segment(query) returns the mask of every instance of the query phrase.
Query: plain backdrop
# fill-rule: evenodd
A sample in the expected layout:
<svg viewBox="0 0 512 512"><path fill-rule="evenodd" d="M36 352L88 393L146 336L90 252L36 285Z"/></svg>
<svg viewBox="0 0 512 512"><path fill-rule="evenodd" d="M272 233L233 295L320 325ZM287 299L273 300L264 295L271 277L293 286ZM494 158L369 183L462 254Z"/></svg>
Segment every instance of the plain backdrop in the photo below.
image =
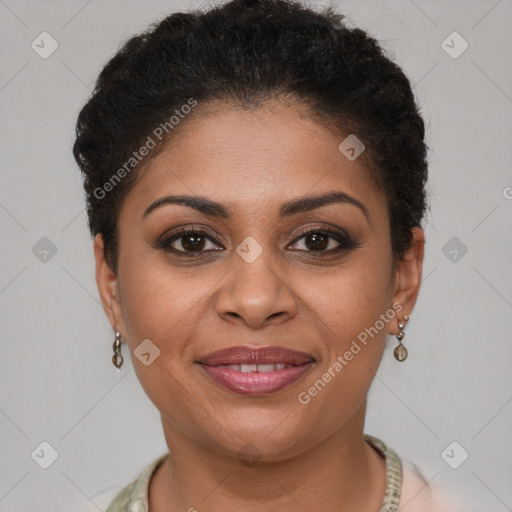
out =
<svg viewBox="0 0 512 512"><path fill-rule="evenodd" d="M159 414L138 383L124 345L125 363L119 374L111 363L113 334L99 301L95 282L92 240L87 229L81 178L71 152L77 114L88 97L100 69L126 39L171 12L204 6L203 2L102 0L46 1L0 0L0 230L2 238L0 276L0 512L55 512L84 509L105 510L92 502L105 489L119 489L134 479L143 468L166 450ZM404 339L410 358L399 364L391 354L397 340L391 338L370 393L365 431L386 441L403 459L413 461L428 480L481 510L501 512L512 510L512 257L512 66L512 3L508 0L338 1L337 5L350 24L371 31L410 78L427 125L430 169L429 189L431 210L425 223L427 241L422 288ZM59 45L49 57L40 56L53 45ZM47 469L40 467L57 457Z"/></svg>

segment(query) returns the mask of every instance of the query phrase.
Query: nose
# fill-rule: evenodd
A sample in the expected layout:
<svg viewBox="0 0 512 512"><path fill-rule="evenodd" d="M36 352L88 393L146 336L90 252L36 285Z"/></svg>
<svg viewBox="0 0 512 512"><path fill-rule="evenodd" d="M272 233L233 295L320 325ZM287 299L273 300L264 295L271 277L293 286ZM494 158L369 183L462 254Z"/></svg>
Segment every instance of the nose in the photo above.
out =
<svg viewBox="0 0 512 512"><path fill-rule="evenodd" d="M271 324L279 325L296 316L297 308L297 303L294 295L279 273L278 265L271 266L271 258L267 257L268 251L264 251L256 260L249 263L245 261L234 252L233 257L233 267L221 282L222 286L218 294L216 305L217 314L225 320L231 322L240 322L253 329L260 329Z"/></svg>

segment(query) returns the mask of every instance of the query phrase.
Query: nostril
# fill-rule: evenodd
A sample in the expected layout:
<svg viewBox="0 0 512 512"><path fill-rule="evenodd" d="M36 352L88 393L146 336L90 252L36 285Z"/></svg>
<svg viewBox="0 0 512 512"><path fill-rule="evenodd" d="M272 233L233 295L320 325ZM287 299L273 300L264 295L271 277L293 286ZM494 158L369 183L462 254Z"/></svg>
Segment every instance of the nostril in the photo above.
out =
<svg viewBox="0 0 512 512"><path fill-rule="evenodd" d="M283 314L285 313L283 312L277 312L279 313L275 313L268 316L270 317L267 318L271 318L282 315Z"/></svg>

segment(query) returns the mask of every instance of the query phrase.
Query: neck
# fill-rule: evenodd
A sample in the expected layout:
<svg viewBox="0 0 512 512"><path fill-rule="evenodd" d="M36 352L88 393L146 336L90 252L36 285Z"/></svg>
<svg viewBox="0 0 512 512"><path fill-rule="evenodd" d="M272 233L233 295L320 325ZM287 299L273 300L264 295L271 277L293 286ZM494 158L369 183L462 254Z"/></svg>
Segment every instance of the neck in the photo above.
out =
<svg viewBox="0 0 512 512"><path fill-rule="evenodd" d="M162 418L166 441L171 455L158 468L150 482L149 497L149 512L158 512L171 510L228 511L260 512L263 505L266 511L273 512L288 510L356 510L363 512L375 512L380 510L386 486L385 461L363 438L364 410L352 422L309 449L301 451L297 446L297 455L272 461L262 459L251 462L241 460L232 454L215 451L179 430Z"/></svg>

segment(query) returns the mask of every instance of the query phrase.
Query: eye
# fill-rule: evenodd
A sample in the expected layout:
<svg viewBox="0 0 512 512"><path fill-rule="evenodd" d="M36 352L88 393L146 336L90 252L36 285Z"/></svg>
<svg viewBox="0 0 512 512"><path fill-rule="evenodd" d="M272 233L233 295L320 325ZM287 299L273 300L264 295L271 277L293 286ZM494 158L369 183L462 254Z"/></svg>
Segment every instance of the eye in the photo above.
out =
<svg viewBox="0 0 512 512"><path fill-rule="evenodd" d="M302 233L292 244L296 246L295 249L310 252L315 252L331 254L346 250L355 249L357 245L348 235L329 230L319 229L314 229ZM303 239L304 239L302 243L298 242Z"/></svg>
<svg viewBox="0 0 512 512"><path fill-rule="evenodd" d="M213 251L217 251L226 249L222 245L218 244L208 233L200 228L181 228L157 242L156 247L172 253L178 256L191 257L197 257ZM346 250L350 250L358 247L358 244L351 239L346 233L323 229L311 229L308 231L302 232L289 247L295 250L311 253L318 253L319 256L333 254Z"/></svg>
<svg viewBox="0 0 512 512"><path fill-rule="evenodd" d="M185 256L195 256L194 252L199 255L205 252L209 252L212 250L220 250L224 248L218 245L204 230L186 228L178 231L170 236L165 238L157 243L158 248L161 248Z"/></svg>

